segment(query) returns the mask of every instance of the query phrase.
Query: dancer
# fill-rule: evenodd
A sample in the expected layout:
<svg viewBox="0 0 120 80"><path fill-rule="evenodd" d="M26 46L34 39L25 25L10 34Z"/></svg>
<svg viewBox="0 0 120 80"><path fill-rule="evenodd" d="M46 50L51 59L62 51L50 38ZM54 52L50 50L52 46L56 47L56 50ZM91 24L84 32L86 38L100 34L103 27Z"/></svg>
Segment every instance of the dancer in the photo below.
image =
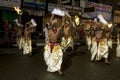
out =
<svg viewBox="0 0 120 80"><path fill-rule="evenodd" d="M16 19L14 20L15 24L14 29L15 29L16 35L17 39L16 37L16 42L20 50L21 49L23 48L23 25L18 22L18 19Z"/></svg>
<svg viewBox="0 0 120 80"><path fill-rule="evenodd" d="M16 42L20 50L21 49L23 48L23 33L22 35L23 31L22 26L18 26L18 30L17 35Z"/></svg>
<svg viewBox="0 0 120 80"><path fill-rule="evenodd" d="M45 33L45 43L48 43L49 42L48 31L49 27L49 23L47 23L43 30Z"/></svg>
<svg viewBox="0 0 120 80"><path fill-rule="evenodd" d="M65 20L65 21L63 29L64 36L62 38L61 47L64 53L66 50L71 50L72 49L73 50L74 43L73 39L71 35L71 23L70 18L67 17Z"/></svg>
<svg viewBox="0 0 120 80"><path fill-rule="evenodd" d="M61 28L62 28L62 26L58 27L58 23L57 19L54 19L55 14L52 14L50 22L52 23L50 23L51 25L50 24L51 27L48 31L49 39L49 43L46 44L44 48L45 49L44 52L44 59L46 63L47 67L48 65L47 71L52 72L56 72L57 71L60 75L64 75L63 74L61 70L62 61L63 57L63 53L61 48L58 42L58 40Z"/></svg>
<svg viewBox="0 0 120 80"><path fill-rule="evenodd" d="M88 50L90 50L91 46L91 42L92 38L91 35L92 37L91 32L91 24L87 24L85 28L84 27L86 39L86 43L88 47ZM94 30L93 29L93 31L94 31Z"/></svg>
<svg viewBox="0 0 120 80"><path fill-rule="evenodd" d="M103 30L97 30L96 35L92 40L91 54L91 60L92 62L95 58L96 61L102 60L100 59L105 58L105 63L109 64L110 62L108 60L108 56L109 52L108 54L108 48L107 41L103 36Z"/></svg>
<svg viewBox="0 0 120 80"><path fill-rule="evenodd" d="M120 28L118 28L117 35L117 42L116 55L118 57L120 57Z"/></svg>
<svg viewBox="0 0 120 80"><path fill-rule="evenodd" d="M32 55L32 43L31 34L36 30L34 30L37 25L35 21L33 20L35 19L31 19L30 21L26 23L24 33L24 38L23 45L24 43L23 50L23 54L30 54L31 57Z"/></svg>
<svg viewBox="0 0 120 80"><path fill-rule="evenodd" d="M31 33L30 23L28 23L30 22L26 23L24 33L24 35L23 46L24 44L23 49L23 54L28 54L32 55L32 46Z"/></svg>

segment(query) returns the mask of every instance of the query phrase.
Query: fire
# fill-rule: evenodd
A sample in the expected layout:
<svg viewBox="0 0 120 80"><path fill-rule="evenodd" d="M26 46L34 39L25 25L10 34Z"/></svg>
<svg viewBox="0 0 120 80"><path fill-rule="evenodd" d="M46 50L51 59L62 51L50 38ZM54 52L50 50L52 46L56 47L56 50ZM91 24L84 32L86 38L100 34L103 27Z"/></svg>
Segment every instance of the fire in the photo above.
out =
<svg viewBox="0 0 120 80"><path fill-rule="evenodd" d="M76 25L79 25L80 24L79 19L79 17L77 16L75 16L75 21Z"/></svg>
<svg viewBox="0 0 120 80"><path fill-rule="evenodd" d="M20 15L22 15L22 11L19 7L15 6L14 5L14 10Z"/></svg>
<svg viewBox="0 0 120 80"><path fill-rule="evenodd" d="M107 25L109 26L107 27L111 28L113 24L111 23Z"/></svg>

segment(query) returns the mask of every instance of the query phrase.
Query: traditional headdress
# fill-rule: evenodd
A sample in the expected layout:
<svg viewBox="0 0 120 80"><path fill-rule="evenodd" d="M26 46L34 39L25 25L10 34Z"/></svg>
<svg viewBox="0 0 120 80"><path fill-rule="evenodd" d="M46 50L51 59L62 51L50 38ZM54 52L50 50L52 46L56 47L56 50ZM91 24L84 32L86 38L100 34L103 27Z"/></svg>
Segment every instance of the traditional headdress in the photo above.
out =
<svg viewBox="0 0 120 80"><path fill-rule="evenodd" d="M63 11L58 8L54 8L54 10L50 13L60 16L65 16L64 11Z"/></svg>
<svg viewBox="0 0 120 80"><path fill-rule="evenodd" d="M106 25L108 25L108 23L100 13L98 16L97 16L100 21L101 22Z"/></svg>
<svg viewBox="0 0 120 80"><path fill-rule="evenodd" d="M36 27L37 25L34 19L31 19L30 21L32 25L32 26Z"/></svg>
<svg viewBox="0 0 120 80"><path fill-rule="evenodd" d="M18 22L18 19L15 19L14 21L17 25L18 26L24 27L23 26L23 25Z"/></svg>

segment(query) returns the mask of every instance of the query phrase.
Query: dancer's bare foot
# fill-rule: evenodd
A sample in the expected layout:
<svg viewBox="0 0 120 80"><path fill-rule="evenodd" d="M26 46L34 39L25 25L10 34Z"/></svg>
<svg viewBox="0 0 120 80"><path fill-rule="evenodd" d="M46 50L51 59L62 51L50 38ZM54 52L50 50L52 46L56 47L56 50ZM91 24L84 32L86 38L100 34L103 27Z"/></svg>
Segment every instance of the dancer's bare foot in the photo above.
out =
<svg viewBox="0 0 120 80"><path fill-rule="evenodd" d="M59 75L63 75L63 72L60 70L58 70Z"/></svg>
<svg viewBox="0 0 120 80"><path fill-rule="evenodd" d="M109 61L105 61L106 64L110 64L110 62Z"/></svg>
<svg viewBox="0 0 120 80"><path fill-rule="evenodd" d="M32 52L30 52L30 56L32 56Z"/></svg>
<svg viewBox="0 0 120 80"><path fill-rule="evenodd" d="M105 59L105 63L108 64L109 64L111 63L107 60L109 59Z"/></svg>

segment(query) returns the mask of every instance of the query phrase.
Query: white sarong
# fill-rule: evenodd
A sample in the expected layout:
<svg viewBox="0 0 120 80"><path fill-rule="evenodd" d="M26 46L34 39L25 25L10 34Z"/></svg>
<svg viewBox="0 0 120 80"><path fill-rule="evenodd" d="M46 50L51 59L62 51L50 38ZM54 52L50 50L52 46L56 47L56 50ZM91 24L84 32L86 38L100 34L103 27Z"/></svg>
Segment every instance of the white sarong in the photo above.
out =
<svg viewBox="0 0 120 80"><path fill-rule="evenodd" d="M97 60L101 60L103 58L108 58L108 49L107 40L105 39L101 40L97 46L97 43L95 37L92 41L91 54L91 61L95 60L93 59Z"/></svg>
<svg viewBox="0 0 120 80"><path fill-rule="evenodd" d="M65 38L65 37L62 38L61 47L63 51L67 51L65 50L69 47L71 47L73 50L74 42L73 40L72 37L70 37L66 39Z"/></svg>
<svg viewBox="0 0 120 80"><path fill-rule="evenodd" d="M108 39L110 40L107 40L107 43L110 49L111 48L112 50L112 39Z"/></svg>
<svg viewBox="0 0 120 80"><path fill-rule="evenodd" d="M90 52L91 50L91 60L92 62L97 54L97 43L95 37L94 39L93 37L92 41L91 45L92 44L91 48Z"/></svg>
<svg viewBox="0 0 120 80"><path fill-rule="evenodd" d="M19 49L22 49L23 47L23 40L24 42L23 37L19 38L16 39L17 46L18 44Z"/></svg>
<svg viewBox="0 0 120 80"><path fill-rule="evenodd" d="M102 39L104 40L100 41L98 48L98 54L96 58L96 60L101 60L103 58L108 58L109 51L109 47L107 43L107 39Z"/></svg>
<svg viewBox="0 0 120 80"><path fill-rule="evenodd" d="M32 41L31 40L25 41L24 39L23 46L24 44L23 49L23 54L30 54L32 51Z"/></svg>
<svg viewBox="0 0 120 80"><path fill-rule="evenodd" d="M117 43L116 54L117 57L120 57L120 41L118 36Z"/></svg>
<svg viewBox="0 0 120 80"><path fill-rule="evenodd" d="M87 46L88 46L88 50L90 50L91 46L91 37L90 36L86 36Z"/></svg>
<svg viewBox="0 0 120 80"><path fill-rule="evenodd" d="M61 67L63 55L61 47L60 48L59 44L55 43L48 43L48 45L47 43L45 47L44 50L45 48L44 55L44 59L46 63L47 67L48 65L47 71L51 72L55 72L61 69ZM51 51L51 49L52 49L52 50Z"/></svg>

